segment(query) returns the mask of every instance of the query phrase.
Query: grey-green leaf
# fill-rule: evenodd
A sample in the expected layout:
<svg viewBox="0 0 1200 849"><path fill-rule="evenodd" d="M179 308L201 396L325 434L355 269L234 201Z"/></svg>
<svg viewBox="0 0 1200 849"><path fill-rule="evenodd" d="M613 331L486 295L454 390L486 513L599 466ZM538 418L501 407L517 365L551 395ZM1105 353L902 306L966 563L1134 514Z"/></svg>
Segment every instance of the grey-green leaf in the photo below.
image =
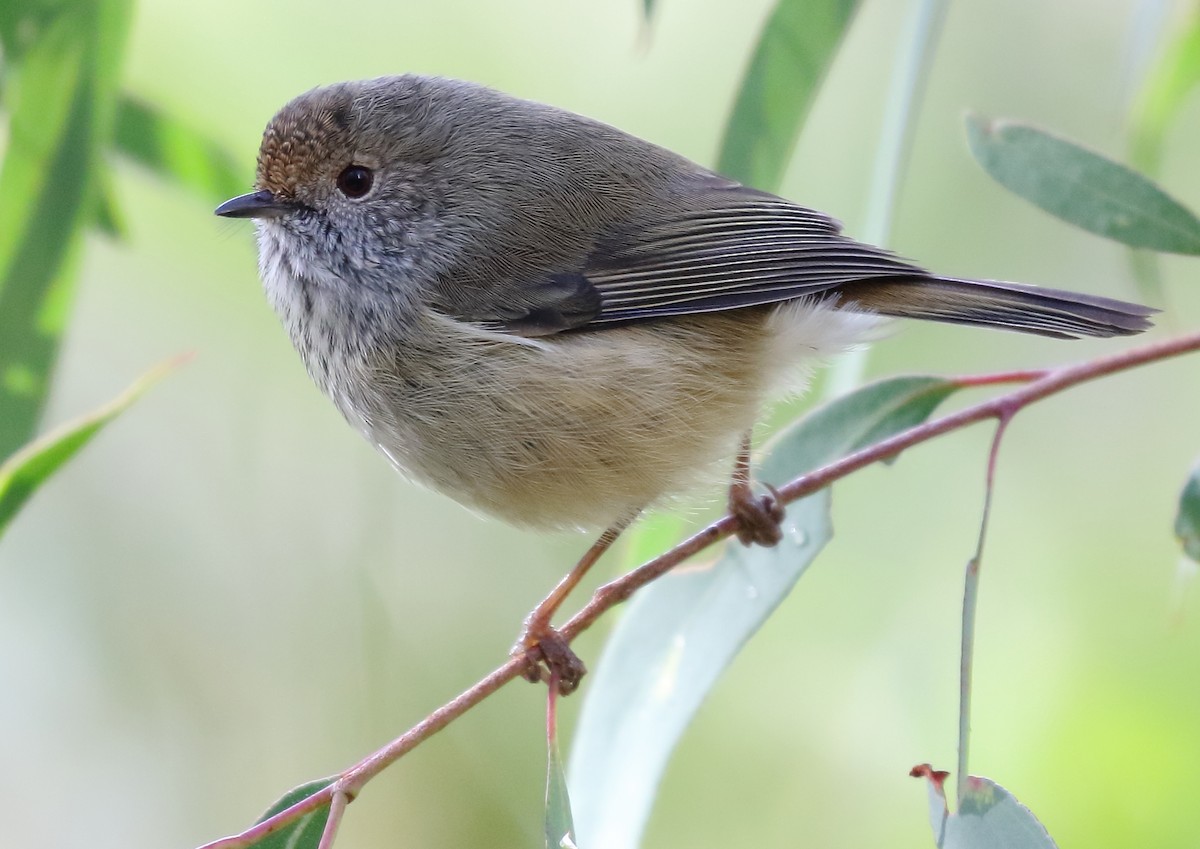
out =
<svg viewBox="0 0 1200 849"><path fill-rule="evenodd" d="M116 398L89 414L52 431L23 447L0 465L0 536L21 507L47 479L84 446L106 425L127 408L150 387L178 365L183 359L177 359L158 366L143 376Z"/></svg>
<svg viewBox="0 0 1200 849"><path fill-rule="evenodd" d="M958 809L953 815L948 812L942 784L947 774L933 771L926 764L913 770L912 775L927 779L930 822L937 849L1056 849L1056 844L1032 812L1002 787L989 779L973 776L968 777Z"/></svg>
<svg viewBox="0 0 1200 849"><path fill-rule="evenodd" d="M4 101L9 113L8 144L0 177L0 457L15 450L33 435L46 395L60 337L65 326L82 229L96 209L97 176L103 150L110 138L118 71L131 11L130 0L98 0L86 3L64 4L51 14L30 44L22 46L20 69L4 75Z"/></svg>
<svg viewBox="0 0 1200 849"><path fill-rule="evenodd" d="M1179 540L1185 554L1194 561L1200 564L1200 461L1191 472L1181 492L1175 524L1175 533Z"/></svg>
<svg viewBox="0 0 1200 849"><path fill-rule="evenodd" d="M548 741L548 756L544 821L546 849L576 849L575 834L567 785L556 736Z"/></svg>
<svg viewBox="0 0 1200 849"><path fill-rule="evenodd" d="M121 98L117 114L115 144L118 151L163 177L173 181L210 201L220 201L245 191L252 177L244 172L233 155L216 142L156 107L126 95Z"/></svg>
<svg viewBox="0 0 1200 849"><path fill-rule="evenodd" d="M831 535L828 488L787 506L783 541L774 549L729 544L715 561L674 571L637 593L609 641L593 675L576 732L569 772L579 845L623 849L637 846L669 755L697 708L727 665L792 588ZM872 384L819 408L775 440L756 476L761 481L779 484L924 420L958 386L937 377L903 377Z"/></svg>
<svg viewBox="0 0 1200 849"><path fill-rule="evenodd" d="M329 807L327 804L301 817L296 821L252 844L248 849L317 849L328 817ZM336 780L336 777L315 780L301 785L288 792L276 802L256 822L261 822L324 789Z"/></svg>
<svg viewBox="0 0 1200 849"><path fill-rule="evenodd" d="M729 177L766 191L778 188L810 106L858 5L857 0L779 0L767 21L757 43L725 129L716 170Z"/></svg>
<svg viewBox="0 0 1200 849"><path fill-rule="evenodd" d="M1200 219L1147 178L1121 164L1033 126L1008 122L993 122L977 116L967 116L968 140L972 153L984 169L1006 188L1062 220L1132 247L1173 253L1200 254Z"/></svg>

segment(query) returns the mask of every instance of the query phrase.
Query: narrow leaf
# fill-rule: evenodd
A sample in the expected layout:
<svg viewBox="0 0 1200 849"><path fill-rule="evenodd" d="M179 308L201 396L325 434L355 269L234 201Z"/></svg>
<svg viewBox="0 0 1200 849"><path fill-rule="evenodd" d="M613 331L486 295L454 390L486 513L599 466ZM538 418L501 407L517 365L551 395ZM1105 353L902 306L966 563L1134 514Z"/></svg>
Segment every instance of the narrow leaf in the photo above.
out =
<svg viewBox="0 0 1200 849"><path fill-rule="evenodd" d="M889 88L872 171L866 222L859 237L869 243L884 246L890 241L898 193L909 156L917 114L950 0L920 0L912 3L890 76Z"/></svg>
<svg viewBox="0 0 1200 849"><path fill-rule="evenodd" d="M250 845L247 849L317 849L328 817L329 807L327 803L281 829ZM276 802L256 822L262 822L320 791L334 782L336 777L315 780L301 785L288 792Z"/></svg>
<svg viewBox="0 0 1200 849"><path fill-rule="evenodd" d="M149 371L116 398L86 416L57 428L24 447L0 464L0 536L21 507L46 480L85 445L106 425L138 399L145 391L183 362L184 358L176 358Z"/></svg>
<svg viewBox="0 0 1200 849"><path fill-rule="evenodd" d="M859 237L869 243L881 246L889 245L902 179L906 169L920 105L950 0L912 0L892 68L882 122L879 130L868 198L867 217ZM869 352L868 347L861 347L844 353L835 359L824 387L826 398L841 395L863 383Z"/></svg>
<svg viewBox="0 0 1200 849"><path fill-rule="evenodd" d="M208 200L219 201L244 191L250 175L243 173L236 158L218 143L161 110L125 94L120 101L116 121L115 144L118 151L163 177L173 181Z"/></svg>
<svg viewBox="0 0 1200 849"><path fill-rule="evenodd" d="M1133 165L1150 176L1158 175L1167 133L1192 92L1200 82L1200 6L1194 6L1183 26L1175 30L1166 44L1154 52L1157 58L1150 68L1135 106L1131 120L1130 158ZM1130 254L1131 269L1141 291L1147 299L1161 303L1163 299L1162 277L1158 257L1151 253L1135 251ZM1157 14L1161 16L1166 9L1158 9Z"/></svg>
<svg viewBox="0 0 1200 849"><path fill-rule="evenodd" d="M22 0L22 2L10 2L0 3L0 50L3 54L3 61L0 65L0 72L8 71L20 65L23 59L25 51L38 41L42 32L51 20L62 11L62 3L57 0Z"/></svg>
<svg viewBox="0 0 1200 849"><path fill-rule="evenodd" d="M764 27L739 90L722 142L717 167L719 172L746 184L765 190L778 189L805 117L858 4L857 0L779 0Z"/></svg>
<svg viewBox="0 0 1200 849"><path fill-rule="evenodd" d="M1183 26L1174 31L1169 41L1156 52L1157 59L1149 70L1131 121L1131 160L1135 166L1149 174L1158 174L1163 144L1167 131L1192 92L1200 83L1200 6L1193 6Z"/></svg>
<svg viewBox="0 0 1200 849"><path fill-rule="evenodd" d="M943 785L948 773L933 770L926 764L914 768L909 774L927 779L930 818L935 844L939 849L1056 849L1056 845L1034 814L1001 786L986 778L969 776L965 784L966 790L959 802L958 812L950 814L947 808Z"/></svg>
<svg viewBox="0 0 1200 849"><path fill-rule="evenodd" d="M975 158L992 177L1016 194L1069 223L1130 246L1166 252L1200 254L1200 222L1194 214L1145 177L1123 165L1035 127L1014 123L989 121L976 116L967 117L968 142Z"/></svg>
<svg viewBox="0 0 1200 849"><path fill-rule="evenodd" d="M741 647L783 599L831 535L830 517L828 488L787 506L783 541L774 549L728 545L716 561L677 569L636 594L607 645L594 674L576 732L570 775L579 845L623 849L637 846L668 756L706 694ZM904 377L872 384L819 408L775 440L755 477L778 484L922 421L957 386L933 377Z"/></svg>
<svg viewBox="0 0 1200 849"><path fill-rule="evenodd" d="M546 849L575 849L574 830L567 785L557 741L551 744L548 762L545 822Z"/></svg>
<svg viewBox="0 0 1200 849"><path fill-rule="evenodd" d="M115 240L124 240L128 234L126 224L117 202L111 181L107 174L101 173L95 196L93 222L97 229L106 236Z"/></svg>
<svg viewBox="0 0 1200 849"><path fill-rule="evenodd" d="M1200 564L1200 462L1193 469L1180 495L1175 525L1175 533L1180 542L1185 554L1194 561Z"/></svg>
<svg viewBox="0 0 1200 849"><path fill-rule="evenodd" d="M0 456L13 452L33 435L48 388L49 377L65 325L82 229L94 211L100 154L110 137L119 65L130 15L130 0L100 0L64 5L21 53L21 67L10 69L4 78L4 99L10 118L7 148L0 177Z"/></svg>

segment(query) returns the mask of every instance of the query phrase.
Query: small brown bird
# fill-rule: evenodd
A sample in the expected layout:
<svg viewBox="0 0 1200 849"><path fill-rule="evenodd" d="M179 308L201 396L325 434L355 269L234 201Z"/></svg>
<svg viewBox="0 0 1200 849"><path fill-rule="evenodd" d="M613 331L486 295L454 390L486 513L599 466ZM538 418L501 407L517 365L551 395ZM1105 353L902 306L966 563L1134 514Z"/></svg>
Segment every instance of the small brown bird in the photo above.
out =
<svg viewBox="0 0 1200 849"><path fill-rule="evenodd" d="M580 574L639 512L710 479L716 466L739 456L730 500L746 541L777 541L780 510L770 497L752 498L747 479L747 438L765 398L801 387L811 364L866 339L883 315L995 327L1059 337L1125 335L1145 330L1151 309L1115 300L1013 283L938 276L843 235L833 218L726 179L680 156L589 118L464 82L409 75L333 85L308 92L286 105L267 125L259 154L255 191L222 204L217 215L256 218L262 279L271 302L314 379L347 419L402 472L470 506L520 525L608 529L581 564L529 619L524 645L531 648L552 636L550 617Z"/></svg>

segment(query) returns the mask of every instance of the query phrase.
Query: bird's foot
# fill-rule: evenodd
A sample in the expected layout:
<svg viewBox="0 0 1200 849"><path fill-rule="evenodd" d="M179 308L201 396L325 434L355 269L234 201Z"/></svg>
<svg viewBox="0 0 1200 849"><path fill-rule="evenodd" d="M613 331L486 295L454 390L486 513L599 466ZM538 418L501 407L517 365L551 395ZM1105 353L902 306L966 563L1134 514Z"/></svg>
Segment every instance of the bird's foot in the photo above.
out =
<svg viewBox="0 0 1200 849"><path fill-rule="evenodd" d="M583 662L571 649L566 639L555 629L547 624L527 621L522 635L511 651L511 656L523 658L526 664L523 674L526 679L534 683L555 678L558 682L558 690L561 695L568 695L577 689L587 670Z"/></svg>
<svg viewBox="0 0 1200 849"><path fill-rule="evenodd" d="M764 485L769 492L759 496L755 495L748 483L736 482L730 487L728 504L730 513L738 519L737 538L745 546L756 544L768 547L778 544L782 538L781 524L785 515L784 508L778 499L778 491L769 485Z"/></svg>

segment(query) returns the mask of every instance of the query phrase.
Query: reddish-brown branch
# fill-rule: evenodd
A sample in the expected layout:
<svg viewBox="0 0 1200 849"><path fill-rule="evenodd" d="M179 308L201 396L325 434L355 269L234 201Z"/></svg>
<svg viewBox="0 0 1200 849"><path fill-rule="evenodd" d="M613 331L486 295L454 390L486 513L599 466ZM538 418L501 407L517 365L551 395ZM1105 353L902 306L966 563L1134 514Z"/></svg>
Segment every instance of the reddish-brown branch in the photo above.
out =
<svg viewBox="0 0 1200 849"><path fill-rule="evenodd" d="M1050 372L1045 369L1036 369L977 375L964 376L952 379L953 383L960 387L967 388L984 387L1012 383L1026 383L1043 378Z"/></svg>
<svg viewBox="0 0 1200 849"><path fill-rule="evenodd" d="M1026 406L1075 385L1149 363L1200 350L1200 332L1146 345L1083 363L1050 370L1013 372L956 379L960 386L973 387L1019 382L1025 386L936 420L912 428L789 482L778 490L779 503L788 504L862 468L893 457L911 446L992 417L1004 423ZM322 847L329 847L343 808L378 773L504 685L521 675L527 665L524 658L512 658L384 747L343 772L331 785L243 832L205 845L202 849L243 849L340 797L322 840ZM591 599L559 631L568 642L592 625L605 612L630 597L635 591L736 530L736 518L725 516L656 558L596 590Z"/></svg>

